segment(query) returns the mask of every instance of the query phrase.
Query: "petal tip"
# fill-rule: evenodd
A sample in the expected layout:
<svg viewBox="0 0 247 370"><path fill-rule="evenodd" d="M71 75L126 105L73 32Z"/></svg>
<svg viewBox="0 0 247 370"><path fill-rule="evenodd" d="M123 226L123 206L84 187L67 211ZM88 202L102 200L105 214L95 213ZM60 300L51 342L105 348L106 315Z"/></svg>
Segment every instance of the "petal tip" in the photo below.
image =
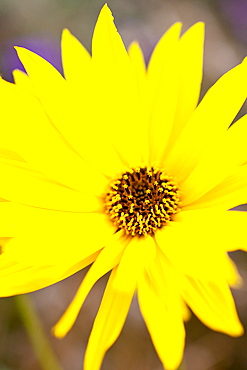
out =
<svg viewBox="0 0 247 370"><path fill-rule="evenodd" d="M204 35L205 31L205 23L202 21L200 21L196 23L191 27L194 28L197 32L201 32L202 35Z"/></svg>
<svg viewBox="0 0 247 370"><path fill-rule="evenodd" d="M65 334L64 329L63 331L60 324L59 326L59 322L54 326L52 327L51 332L53 335L54 336L58 339L63 339L65 337L66 333Z"/></svg>
<svg viewBox="0 0 247 370"><path fill-rule="evenodd" d="M128 52L129 54L136 51L139 52L141 50L139 42L137 40L133 40L128 47Z"/></svg>
<svg viewBox="0 0 247 370"><path fill-rule="evenodd" d="M72 35L70 34L72 33L68 30L70 29L64 28L62 31L62 38L65 37Z"/></svg>
<svg viewBox="0 0 247 370"><path fill-rule="evenodd" d="M203 21L199 21L195 23L192 27L195 27L203 29L205 28L205 23Z"/></svg>
<svg viewBox="0 0 247 370"><path fill-rule="evenodd" d="M204 39L205 29L205 23L202 21L198 21L189 28L188 29L184 34L183 36L191 37L192 35L200 40L201 38Z"/></svg>
<svg viewBox="0 0 247 370"><path fill-rule="evenodd" d="M18 55L19 51L22 51L23 48L19 46L14 46L14 48Z"/></svg>
<svg viewBox="0 0 247 370"><path fill-rule="evenodd" d="M241 323L239 322L238 322L229 334L230 335L233 337L239 337L243 335L244 333L244 329Z"/></svg>
<svg viewBox="0 0 247 370"><path fill-rule="evenodd" d="M63 49L63 44L66 44L70 42L71 38L73 38L73 36L69 30L70 29L65 28L62 30L61 39L61 46Z"/></svg>
<svg viewBox="0 0 247 370"><path fill-rule="evenodd" d="M178 38L180 34L183 26L183 23L181 22L175 22L168 30L166 33L171 30L173 30L174 33L178 34Z"/></svg>
<svg viewBox="0 0 247 370"><path fill-rule="evenodd" d="M23 47L19 46L14 46L14 48L19 58L20 59L26 57L30 57L31 54L36 54L27 49Z"/></svg>
<svg viewBox="0 0 247 370"><path fill-rule="evenodd" d="M114 18L112 12L108 5L108 3L105 3L102 8L100 12L100 16L104 16L112 18L110 19L113 20Z"/></svg>

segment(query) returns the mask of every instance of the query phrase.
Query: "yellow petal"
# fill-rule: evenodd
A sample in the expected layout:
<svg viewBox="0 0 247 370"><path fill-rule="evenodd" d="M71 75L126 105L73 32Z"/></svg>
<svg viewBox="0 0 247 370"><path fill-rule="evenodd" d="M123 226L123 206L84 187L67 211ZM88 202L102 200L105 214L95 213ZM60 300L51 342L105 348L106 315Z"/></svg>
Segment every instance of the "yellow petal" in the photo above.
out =
<svg viewBox="0 0 247 370"><path fill-rule="evenodd" d="M187 206L183 207L184 210L188 210L208 208L215 208L219 210L225 211L237 206L247 203L247 165L244 165L237 168L232 174L219 184L203 196Z"/></svg>
<svg viewBox="0 0 247 370"><path fill-rule="evenodd" d="M1 110L1 118L9 124L0 126L0 135L1 147L10 149L16 152L27 162L42 173L63 184L74 189L88 193L94 193L101 195L103 190L108 183L107 179L99 173L96 169L89 165L72 150L68 143L57 131L48 119L39 102L36 98L28 94L26 94L14 85L1 80L0 83L1 87L0 91L0 95L3 106ZM85 176L92 181L85 181ZM11 109L13 104L16 109Z"/></svg>
<svg viewBox="0 0 247 370"><path fill-rule="evenodd" d="M98 280L104 275L112 269L118 264L126 244L126 238L124 238L122 232L118 232L118 233L114 235L110 241L99 254L97 258L83 280L73 300L68 308L59 321L53 329L54 335L60 339L66 335L73 325L88 294L97 280Z"/></svg>
<svg viewBox="0 0 247 370"><path fill-rule="evenodd" d="M114 269L109 279L101 304L92 329L84 359L84 370L99 370L105 354L108 349L117 339L121 331L127 316L134 292L124 293L116 292L112 287L115 276L115 269Z"/></svg>
<svg viewBox="0 0 247 370"><path fill-rule="evenodd" d="M205 149L209 149L221 136L227 129L243 104L246 98L246 72L247 64L242 63L231 70L219 79L207 93L187 123L185 127L165 161L165 167L170 174L175 175L179 182L185 179L192 171L199 161Z"/></svg>
<svg viewBox="0 0 247 370"><path fill-rule="evenodd" d="M16 226L12 216L12 210L11 203L6 201L3 201L1 198L0 205L0 234L1 238L7 238L14 237L16 234ZM0 247L0 251L1 253L1 249Z"/></svg>
<svg viewBox="0 0 247 370"><path fill-rule="evenodd" d="M115 146L117 151L127 167L133 167L142 165L147 163L148 155L148 143L146 119L141 100L134 68L120 36L114 24L112 15L107 5L104 5L101 11L94 31L92 43L92 62L94 70L94 75L97 87L94 93L94 98L99 108L93 113L98 116L95 121L103 122L107 127L107 135L111 144ZM119 131L119 127L124 127L124 130ZM128 145L128 150L125 149Z"/></svg>
<svg viewBox="0 0 247 370"><path fill-rule="evenodd" d="M13 71L13 75L15 83L15 84L29 93L33 95L35 95L35 91L30 79L27 74L20 70L17 69Z"/></svg>
<svg viewBox="0 0 247 370"><path fill-rule="evenodd" d="M27 71L33 85L41 103L48 117L56 128L73 149L77 153L84 159L105 174L112 176L124 166L114 148L115 140L111 140L111 129L107 128L109 117L104 117L101 111L100 102L101 98L96 95L97 91L101 92L100 83L97 79L94 71L90 72L90 70L85 71L86 76L83 82L78 79L77 84L70 84L64 80L55 68L45 60L29 50L18 48L18 54ZM116 117L114 117L114 122L116 125ZM110 103L114 106L114 101ZM97 109L94 108L97 103ZM110 99L109 95L106 99ZM102 93L107 95L106 92Z"/></svg>
<svg viewBox="0 0 247 370"><path fill-rule="evenodd" d="M225 232L225 228L223 220L227 218L224 212L213 213L208 210L202 211L183 211L176 215L175 221L166 226L162 229L156 232L155 237L157 243L163 252L171 262L175 266L183 273L195 278L202 279L206 279L212 281L217 281L217 279L226 279L229 283L233 284L233 268L235 272L235 280L237 280L237 272L234 267L226 252L229 245L226 241Z"/></svg>
<svg viewBox="0 0 247 370"><path fill-rule="evenodd" d="M150 236L146 236L144 237L135 237L131 239L124 252L118 267L114 281L113 287L117 290L126 293L135 289L139 275L143 273L144 268L148 266L154 259L156 255L156 247L153 238Z"/></svg>
<svg viewBox="0 0 247 370"><path fill-rule="evenodd" d="M130 46L128 50L129 56L134 68L135 73L139 90L141 95L143 95L147 87L146 85L147 81L147 77L146 68L144 57L141 49L138 43L134 42L130 45Z"/></svg>
<svg viewBox="0 0 247 370"><path fill-rule="evenodd" d="M107 69L107 73L109 71L110 65L115 69L117 67L125 69L129 64L129 60L128 55L122 40L115 26L113 21L114 19L111 11L106 3L102 8L97 21L94 31L92 43L92 54L94 62L102 64L102 69L104 65Z"/></svg>
<svg viewBox="0 0 247 370"><path fill-rule="evenodd" d="M5 253L0 256L0 296L4 297L27 293L44 288L64 279L92 263L96 259L98 252L81 261L76 265L69 268L64 264L36 266L30 265L23 262L19 263L9 258Z"/></svg>
<svg viewBox="0 0 247 370"><path fill-rule="evenodd" d="M182 360L185 338L185 332L183 323L181 298L179 296L179 290L174 272L168 263L167 264L163 258L162 265L160 259L160 254L150 266L146 274L140 277L138 281L138 297L140 308L155 347L165 369L170 370L176 370Z"/></svg>
<svg viewBox="0 0 247 370"><path fill-rule="evenodd" d="M81 83L85 82L85 79L87 79L91 66L91 59L90 55L81 43L71 34L69 30L64 29L62 35L61 50L62 48L62 61L64 73L66 80L74 84Z"/></svg>
<svg viewBox="0 0 247 370"><path fill-rule="evenodd" d="M8 149L2 148L0 148L0 158L2 158L11 159L16 161L25 162L17 153Z"/></svg>
<svg viewBox="0 0 247 370"><path fill-rule="evenodd" d="M1 210L0 214L3 220L6 219L3 223L7 227L13 226L13 232L15 237L9 240L5 247L5 252L14 260L35 266L63 264L69 266L71 266L86 258L102 248L108 240L114 234L115 229L109 221L107 216L103 214L93 213L75 213L47 210L19 205L11 202L0 202L0 206Z"/></svg>
<svg viewBox="0 0 247 370"><path fill-rule="evenodd" d="M212 225L215 225L215 229L218 229L218 234L221 239L221 246L223 246L225 250L229 251L242 250L247 251L246 232L245 233L247 222L247 212L235 211L228 211L226 212L220 212L219 215L220 215L217 219L217 213L215 212L217 220L216 222L212 218Z"/></svg>
<svg viewBox="0 0 247 370"><path fill-rule="evenodd" d="M220 211L208 209L201 209L203 210L191 211L184 211L178 214L176 218L177 221L183 223L188 232L193 236L192 228L194 229L194 233L196 241L200 240L200 245L208 250L207 252L212 255L212 262L207 263L213 268L216 268L215 263L218 257L220 259L218 269L223 268L221 272L221 277L225 277L230 284L232 284L233 274L232 270L236 270L234 274L237 282L238 277L238 273L229 257L225 259L225 253L223 259L222 258L221 251L227 252L237 250L247 250L247 244L245 235L245 231L247 223L247 213L238 211ZM201 234L204 238L199 239ZM195 239L192 236L192 241Z"/></svg>
<svg viewBox="0 0 247 370"><path fill-rule="evenodd" d="M204 37L204 25L202 22L198 22L191 27L188 31L183 34L179 42L179 65L178 69L179 77L179 91L175 117L171 134L168 145L170 149L193 112L197 106L200 93L203 70L203 59Z"/></svg>
<svg viewBox="0 0 247 370"><path fill-rule="evenodd" d="M2 178L0 185L0 194L4 199L18 203L36 207L58 210L76 212L90 212L101 211L103 206L102 202L100 199L86 193L86 195L68 188L57 183L36 171L30 166L24 162L10 159L0 159L0 171Z"/></svg>
<svg viewBox="0 0 247 370"><path fill-rule="evenodd" d="M178 64L179 60L178 55L178 47L179 43L178 41L181 29L181 23L175 23L163 36L157 45L152 55L148 68L148 88L150 93L149 98L150 109L149 118L150 132L149 130L150 156L150 162L159 164L161 158L163 154L171 131L176 109L179 87Z"/></svg>
<svg viewBox="0 0 247 370"><path fill-rule="evenodd" d="M183 298L193 311L204 324L214 330L222 332L232 336L238 336L243 334L243 328L239 320L236 310L233 298L227 283L224 280L215 282L207 282L194 279L188 277L184 277L183 290Z"/></svg>
<svg viewBox="0 0 247 370"><path fill-rule="evenodd" d="M183 205L185 206L193 202L217 185L226 178L239 166L245 163L247 159L246 147L247 125L247 115L245 115L226 131L222 137L216 144L211 146L208 150L206 150L196 167L189 175L185 181L180 184L184 195L183 200Z"/></svg>

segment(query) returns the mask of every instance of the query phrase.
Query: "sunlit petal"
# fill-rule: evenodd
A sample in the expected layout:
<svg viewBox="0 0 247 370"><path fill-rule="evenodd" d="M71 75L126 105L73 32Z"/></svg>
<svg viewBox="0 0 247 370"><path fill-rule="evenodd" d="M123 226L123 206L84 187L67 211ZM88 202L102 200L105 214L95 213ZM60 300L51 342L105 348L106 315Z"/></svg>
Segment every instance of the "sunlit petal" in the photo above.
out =
<svg viewBox="0 0 247 370"><path fill-rule="evenodd" d="M105 353L118 337L121 331L127 316L134 292L133 290L126 293L116 291L113 287L116 270L116 267L112 272L103 297L98 313L96 317L90 337L85 355L84 366L84 370L99 370Z"/></svg>

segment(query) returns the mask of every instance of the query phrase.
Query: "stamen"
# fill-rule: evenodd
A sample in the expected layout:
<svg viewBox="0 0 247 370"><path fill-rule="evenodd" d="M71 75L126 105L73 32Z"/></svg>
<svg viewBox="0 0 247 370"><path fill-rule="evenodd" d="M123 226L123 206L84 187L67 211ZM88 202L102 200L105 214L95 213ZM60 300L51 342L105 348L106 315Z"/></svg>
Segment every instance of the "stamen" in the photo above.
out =
<svg viewBox="0 0 247 370"><path fill-rule="evenodd" d="M181 195L177 184L172 177L160 169L153 167L140 167L129 170L111 184L110 189L105 198L105 210L114 224L119 229L124 229L127 234L132 236L154 234L157 229L166 225L179 210Z"/></svg>

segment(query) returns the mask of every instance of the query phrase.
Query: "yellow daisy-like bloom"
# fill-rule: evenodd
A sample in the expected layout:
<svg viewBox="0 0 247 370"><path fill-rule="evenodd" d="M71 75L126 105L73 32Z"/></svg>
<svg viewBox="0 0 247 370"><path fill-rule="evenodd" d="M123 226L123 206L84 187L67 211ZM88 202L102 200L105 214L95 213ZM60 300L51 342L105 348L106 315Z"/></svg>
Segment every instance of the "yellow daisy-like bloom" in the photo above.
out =
<svg viewBox="0 0 247 370"><path fill-rule="evenodd" d="M62 57L65 79L45 60L28 50L16 48L28 75L14 71L16 85L0 80L2 126L0 130L1 151L0 166L1 177L0 188L0 232L2 249L0 259L0 293L2 297L30 292L50 285L93 263L82 283L73 301L53 331L57 337L63 337L70 330L89 291L100 277L111 271L105 291L89 340L84 363L84 370L99 370L105 353L118 337L123 326L134 294L137 293L140 309L160 359L166 369L176 369L182 359L185 335L184 322L188 316L188 306L209 328L234 336L242 335L243 330L238 318L229 286L238 284L240 280L236 268L226 252L238 249L246 249L246 213L228 210L247 201L247 115L229 127L246 98L246 63L239 64L218 80L197 106L201 83L204 28L202 23L197 23L180 37L181 23L176 23L169 29L156 46L147 69L139 46L134 42L127 52L113 22L111 12L105 4L100 14L94 31L91 57L81 44L65 29L62 38Z"/></svg>

